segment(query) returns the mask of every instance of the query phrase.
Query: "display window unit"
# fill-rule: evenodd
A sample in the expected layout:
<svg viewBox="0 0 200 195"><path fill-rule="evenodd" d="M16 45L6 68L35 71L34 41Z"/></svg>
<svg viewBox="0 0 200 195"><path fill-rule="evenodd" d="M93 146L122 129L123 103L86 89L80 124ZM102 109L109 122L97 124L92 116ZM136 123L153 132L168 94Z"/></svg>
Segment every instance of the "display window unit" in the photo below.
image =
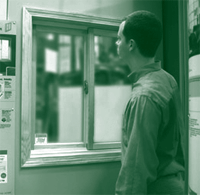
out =
<svg viewBox="0 0 200 195"><path fill-rule="evenodd" d="M130 72L129 68L118 58L116 45L118 28L120 21L115 19L97 18L84 15L58 13L32 9L24 8L23 13L23 53L22 76L22 140L21 144L22 150L22 167L58 164L68 164L77 163L111 161L120 160L121 121L123 112L129 96L131 92L131 85L127 77Z"/></svg>

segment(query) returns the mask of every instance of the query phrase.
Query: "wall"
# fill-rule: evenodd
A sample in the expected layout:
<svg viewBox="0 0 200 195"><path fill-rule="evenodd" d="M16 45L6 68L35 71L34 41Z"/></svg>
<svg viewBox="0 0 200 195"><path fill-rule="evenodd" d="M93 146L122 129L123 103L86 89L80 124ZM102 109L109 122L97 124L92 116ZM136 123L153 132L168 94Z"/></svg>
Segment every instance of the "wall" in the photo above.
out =
<svg viewBox="0 0 200 195"><path fill-rule="evenodd" d="M164 37L163 42L164 46L163 48L164 60L163 58L164 64L164 69L172 75L173 75L179 85L179 76L180 70L179 63L179 28L178 23L179 25L178 6L178 0L171 1L165 0L163 2L163 15L164 31Z"/></svg>
<svg viewBox="0 0 200 195"><path fill-rule="evenodd" d="M22 11L22 7L24 6L45 9L66 12L73 12L99 16L101 17L122 18L133 11L139 9L148 10L154 12L162 19L162 5L161 0L150 1L135 0L137 1L129 0L55 0L8 0L9 4L8 15L9 20L15 20L17 23L17 38L16 61L17 70L16 71L17 83L16 96L17 94L16 111L17 109L16 118L16 156L15 179L16 181L15 186L17 195L40 194L40 195L45 194L89 194L93 195L98 194L114 194L114 190L115 184L120 167L120 162L116 162L97 164L52 167L40 168L34 168L20 169L20 110L21 104L20 100L21 88L21 47ZM158 53L158 58L162 60L162 43Z"/></svg>

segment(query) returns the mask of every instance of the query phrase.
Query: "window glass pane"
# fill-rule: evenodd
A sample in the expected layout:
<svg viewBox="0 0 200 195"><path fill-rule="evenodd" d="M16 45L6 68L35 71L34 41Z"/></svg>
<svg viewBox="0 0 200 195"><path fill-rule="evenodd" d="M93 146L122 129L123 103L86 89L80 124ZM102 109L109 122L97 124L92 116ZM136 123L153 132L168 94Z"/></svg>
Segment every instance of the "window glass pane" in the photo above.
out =
<svg viewBox="0 0 200 195"><path fill-rule="evenodd" d="M37 67L36 74L36 126L35 130L36 136L43 134L47 134L47 143L53 143L79 142L83 141L82 128L82 111L83 93L82 89L83 83L83 69L84 61L83 57L84 37L75 35L43 32L37 31L36 34L36 47L37 51L36 60Z"/></svg>
<svg viewBox="0 0 200 195"><path fill-rule="evenodd" d="M11 59L10 50L10 45L9 40L0 39L0 60L10 60Z"/></svg>
<svg viewBox="0 0 200 195"><path fill-rule="evenodd" d="M121 129L122 115L124 110L131 91L131 86L127 77L130 72L128 66L122 63L118 57L117 52L116 43L116 38L101 36L94 36L95 64L95 121L94 138L94 142L112 142L121 140Z"/></svg>

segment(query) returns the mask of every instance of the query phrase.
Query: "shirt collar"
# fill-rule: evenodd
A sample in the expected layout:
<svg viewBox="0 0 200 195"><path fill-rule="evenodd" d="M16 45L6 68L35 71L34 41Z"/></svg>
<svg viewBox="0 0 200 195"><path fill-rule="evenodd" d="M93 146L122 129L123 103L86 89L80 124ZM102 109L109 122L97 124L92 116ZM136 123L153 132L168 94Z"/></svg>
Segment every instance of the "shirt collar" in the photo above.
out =
<svg viewBox="0 0 200 195"><path fill-rule="evenodd" d="M128 77L132 83L133 83L137 82L140 78L147 74L151 72L157 71L161 69L161 62L159 61L154 62L156 63L148 64L137 70L132 72L128 75Z"/></svg>

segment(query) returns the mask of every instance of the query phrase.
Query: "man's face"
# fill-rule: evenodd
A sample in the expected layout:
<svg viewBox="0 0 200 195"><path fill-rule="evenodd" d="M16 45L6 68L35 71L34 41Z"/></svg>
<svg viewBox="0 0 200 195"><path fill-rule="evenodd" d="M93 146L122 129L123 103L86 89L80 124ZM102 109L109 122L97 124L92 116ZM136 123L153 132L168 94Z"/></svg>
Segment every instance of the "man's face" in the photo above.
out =
<svg viewBox="0 0 200 195"><path fill-rule="evenodd" d="M125 35L124 37L123 32L123 31L125 23L125 21L123 21L120 25L118 33L118 39L116 43L117 47L117 51L119 56L121 59L126 60L129 53L129 47L128 45L130 44L126 43Z"/></svg>

